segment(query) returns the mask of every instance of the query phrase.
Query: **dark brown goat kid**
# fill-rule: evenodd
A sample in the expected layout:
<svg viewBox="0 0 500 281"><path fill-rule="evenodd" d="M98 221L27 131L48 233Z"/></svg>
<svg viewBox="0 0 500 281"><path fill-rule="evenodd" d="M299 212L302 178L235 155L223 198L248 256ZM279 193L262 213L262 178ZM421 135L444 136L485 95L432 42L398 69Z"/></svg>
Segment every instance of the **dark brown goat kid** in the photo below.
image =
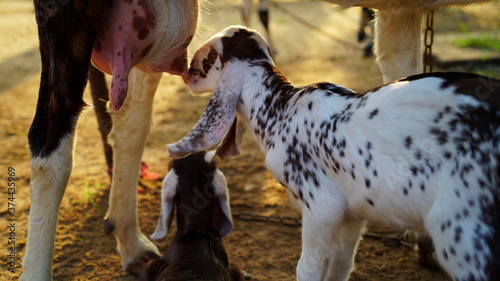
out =
<svg viewBox="0 0 500 281"><path fill-rule="evenodd" d="M163 180L162 193L161 211L156 229L151 238L156 241L163 241L168 233L175 213L176 213L177 231L171 244L161 259L153 260L146 264L140 276L140 281L193 280L201 281L206 280L236 281L244 280L241 271L235 266L229 263L221 238L231 232L233 227L226 180L222 172L217 169L213 160L214 152L200 152L181 159L172 160L169 172Z"/></svg>

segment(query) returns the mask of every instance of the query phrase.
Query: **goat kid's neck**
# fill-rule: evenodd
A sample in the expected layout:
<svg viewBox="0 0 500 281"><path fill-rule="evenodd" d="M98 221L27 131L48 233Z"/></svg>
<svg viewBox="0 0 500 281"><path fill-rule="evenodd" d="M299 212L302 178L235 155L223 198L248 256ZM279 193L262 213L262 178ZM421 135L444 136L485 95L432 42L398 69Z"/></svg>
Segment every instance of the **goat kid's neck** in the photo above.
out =
<svg viewBox="0 0 500 281"><path fill-rule="evenodd" d="M292 120L293 116L298 114L308 104L300 105L309 100L313 101L321 97L312 95L306 99L302 97L309 94L313 91L318 89L322 85L331 85L328 87L337 87L341 91L334 103L329 104L329 108L334 112L340 112L353 101L349 100L356 93L341 86L329 83L320 83L304 86L296 86L290 82L268 61L252 63L247 66L249 70L241 70L241 66L236 70L247 74L242 80L242 88L237 110L240 117L247 122L256 138L258 139L262 149L265 152L272 148L275 142L274 138L278 137L280 131L284 129L283 122ZM331 99L323 101L330 103ZM341 94L347 92L347 95Z"/></svg>

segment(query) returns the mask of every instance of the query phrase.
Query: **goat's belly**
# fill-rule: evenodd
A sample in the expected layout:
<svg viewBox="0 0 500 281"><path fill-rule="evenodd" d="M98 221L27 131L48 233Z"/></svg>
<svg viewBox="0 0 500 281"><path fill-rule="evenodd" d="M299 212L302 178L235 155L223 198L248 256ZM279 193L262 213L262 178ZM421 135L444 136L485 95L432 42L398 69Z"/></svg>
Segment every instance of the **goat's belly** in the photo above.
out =
<svg viewBox="0 0 500 281"><path fill-rule="evenodd" d="M128 1L115 1L112 6L104 13L104 23L98 32L92 55L92 60L97 67L108 74L127 74L131 67L137 66L142 70L148 72L167 72L175 74L180 74L187 70L187 47L191 40L196 28L196 22L180 21L176 22L176 26L168 26L168 28L180 30L176 33L166 33L164 22L169 23L169 14L154 11L155 1L141 1L128 3ZM191 14L195 14L197 7L186 3L183 7ZM157 43L166 41L176 43L171 45ZM173 38L172 34L176 34L178 36Z"/></svg>
<svg viewBox="0 0 500 281"><path fill-rule="evenodd" d="M392 196L387 194L383 203L381 200L359 198L358 202L348 202L348 210L352 217L357 218L361 218L373 223L377 223L390 228L403 230L408 229L416 230L421 232L425 232L424 219L424 215L425 211L421 210L421 206L410 200L406 200Z"/></svg>
<svg viewBox="0 0 500 281"><path fill-rule="evenodd" d="M155 10L156 4L154 0L148 1L114 1L112 6L104 13L104 22L98 31L91 59L95 66L104 72L113 75L111 86L111 103L114 110L120 110L128 91L128 77L132 67L136 67L145 72L165 72L180 75L187 71L187 47L190 42L195 31L197 10L196 1L184 2L178 6L192 16L174 23L168 12L163 13Z"/></svg>
<svg viewBox="0 0 500 281"><path fill-rule="evenodd" d="M130 68L136 64L140 59L146 55L154 40L155 15L150 9L137 3L127 3L127 1L114 1L112 7L108 8L104 15L104 22L101 28L98 32L92 56L92 60L97 67L108 74L113 74L116 72L128 72Z"/></svg>

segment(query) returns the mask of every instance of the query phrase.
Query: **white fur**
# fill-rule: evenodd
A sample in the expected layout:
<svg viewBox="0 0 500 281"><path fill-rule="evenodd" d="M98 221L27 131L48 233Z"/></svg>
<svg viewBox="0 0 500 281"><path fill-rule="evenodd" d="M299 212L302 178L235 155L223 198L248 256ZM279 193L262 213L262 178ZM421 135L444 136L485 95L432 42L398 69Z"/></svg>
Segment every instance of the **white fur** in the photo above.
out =
<svg viewBox="0 0 500 281"><path fill-rule="evenodd" d="M139 65L150 65L156 62L163 62L167 58L171 59L180 55L178 54L172 54L171 50L182 50L182 44L186 44L186 34L194 34L195 32L198 20L197 13L194 13L186 9L186 4L181 2L190 2L189 6L194 10L198 5L198 0L194 0L174 1L171 0L167 1L155 1L151 3L152 9L157 15L158 19L155 26L155 40L148 54ZM185 23L184 28L178 28L180 22Z"/></svg>
<svg viewBox="0 0 500 281"><path fill-rule="evenodd" d="M67 136L62 140L58 149L52 154L46 158L37 157L32 159L31 166L31 184L30 188L32 205L30 211L30 217L28 229L28 241L26 253L23 259L23 269L24 273L20 280L52 280L52 259L54 251L54 242L59 209L60 204L72 169L72 164L73 136Z"/></svg>
<svg viewBox="0 0 500 281"><path fill-rule="evenodd" d="M168 234L171 221L173 218L175 204L174 200L176 193L176 189L178 182L178 177L173 168L164 178L162 184L161 205L161 209L157 225L155 230L153 234L151 234L150 238L158 243L162 242Z"/></svg>

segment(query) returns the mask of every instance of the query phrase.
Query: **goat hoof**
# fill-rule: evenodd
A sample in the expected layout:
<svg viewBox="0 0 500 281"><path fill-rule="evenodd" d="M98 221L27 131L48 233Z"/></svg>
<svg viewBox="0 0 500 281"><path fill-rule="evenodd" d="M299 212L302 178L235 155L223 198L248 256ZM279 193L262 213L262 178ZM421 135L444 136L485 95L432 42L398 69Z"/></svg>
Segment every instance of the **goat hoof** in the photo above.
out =
<svg viewBox="0 0 500 281"><path fill-rule="evenodd" d="M108 219L105 219L104 223L103 223L105 235L109 236L114 233L115 228L114 224Z"/></svg>
<svg viewBox="0 0 500 281"><path fill-rule="evenodd" d="M149 251L137 261L130 264L126 266L126 271L130 274L134 276L139 276L144 269L146 268L146 264L151 261L160 258L160 256L153 252Z"/></svg>

